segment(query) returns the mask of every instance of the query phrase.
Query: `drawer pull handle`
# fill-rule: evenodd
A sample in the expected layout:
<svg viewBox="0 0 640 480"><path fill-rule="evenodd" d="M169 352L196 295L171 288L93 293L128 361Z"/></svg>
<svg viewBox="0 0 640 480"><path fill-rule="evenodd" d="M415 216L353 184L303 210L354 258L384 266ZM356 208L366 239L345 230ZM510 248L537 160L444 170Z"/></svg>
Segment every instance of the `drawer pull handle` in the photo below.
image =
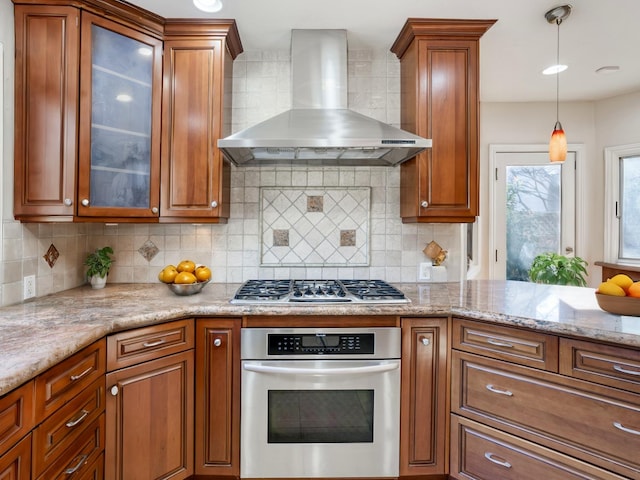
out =
<svg viewBox="0 0 640 480"><path fill-rule="evenodd" d="M80 459L79 460L77 464L73 467L68 468L65 470L65 474L70 475L71 475L78 471L86 462L88 458L88 454L84 454L78 458Z"/></svg>
<svg viewBox="0 0 640 480"><path fill-rule="evenodd" d="M486 389L494 393L503 395L508 396L513 396L513 393L510 391L497 388L492 384L486 384Z"/></svg>
<svg viewBox="0 0 640 480"><path fill-rule="evenodd" d="M149 348L158 346L163 344L166 342L165 339L161 339L153 342L146 342L141 345L145 348Z"/></svg>
<svg viewBox="0 0 640 480"><path fill-rule="evenodd" d="M491 338L490 338L486 341L490 344L496 346L508 348L514 348L514 345L510 343Z"/></svg>
<svg viewBox="0 0 640 480"><path fill-rule="evenodd" d="M640 375L640 371L630 370L627 369L619 365L615 364L614 363L613 368L613 369L621 373L638 376Z"/></svg>
<svg viewBox="0 0 640 480"><path fill-rule="evenodd" d="M619 422L613 422L614 427L627 433L633 434L636 435L640 435L640 431L636 430L626 427Z"/></svg>
<svg viewBox="0 0 640 480"><path fill-rule="evenodd" d="M484 455L486 459L493 463L503 467L506 468L510 469L512 466L508 461L501 459L490 452L486 452Z"/></svg>
<svg viewBox="0 0 640 480"><path fill-rule="evenodd" d="M66 427L71 428L75 427L79 424L88 416L89 412L85 410L82 410L79 417L74 420L71 420L66 423Z"/></svg>
<svg viewBox="0 0 640 480"><path fill-rule="evenodd" d="M93 370L93 366L91 366L81 373L77 375L72 375L70 376L70 380L73 382L78 380L82 378L88 374Z"/></svg>

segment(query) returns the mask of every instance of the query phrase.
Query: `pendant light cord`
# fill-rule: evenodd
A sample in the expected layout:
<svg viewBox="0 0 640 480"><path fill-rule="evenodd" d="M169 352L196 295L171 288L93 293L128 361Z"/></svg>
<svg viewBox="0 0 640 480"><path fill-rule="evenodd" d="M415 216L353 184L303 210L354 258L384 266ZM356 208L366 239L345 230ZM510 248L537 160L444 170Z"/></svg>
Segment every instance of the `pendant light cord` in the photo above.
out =
<svg viewBox="0 0 640 480"><path fill-rule="evenodd" d="M559 70L556 74L556 117L558 123L559 121L559 77L560 73ZM559 66L560 64L559 56L560 50L560 24L562 23L562 19L558 18L556 21L557 25L557 60L556 65Z"/></svg>

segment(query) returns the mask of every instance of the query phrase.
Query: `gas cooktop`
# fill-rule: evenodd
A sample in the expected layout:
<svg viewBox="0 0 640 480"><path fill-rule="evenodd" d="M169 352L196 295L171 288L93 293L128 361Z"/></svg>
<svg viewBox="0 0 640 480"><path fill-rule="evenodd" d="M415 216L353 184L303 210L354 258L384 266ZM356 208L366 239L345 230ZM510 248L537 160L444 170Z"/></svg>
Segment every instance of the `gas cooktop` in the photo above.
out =
<svg viewBox="0 0 640 480"><path fill-rule="evenodd" d="M234 304L269 304L322 303L399 304L411 303L409 299L398 289L381 280L288 280L249 280L240 287L231 301Z"/></svg>

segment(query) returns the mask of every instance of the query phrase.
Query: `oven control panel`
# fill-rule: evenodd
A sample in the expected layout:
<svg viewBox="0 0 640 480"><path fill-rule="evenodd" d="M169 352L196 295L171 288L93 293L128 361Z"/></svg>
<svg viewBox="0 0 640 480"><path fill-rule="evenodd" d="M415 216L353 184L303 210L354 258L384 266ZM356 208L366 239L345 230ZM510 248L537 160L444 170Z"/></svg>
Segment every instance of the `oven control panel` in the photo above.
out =
<svg viewBox="0 0 640 480"><path fill-rule="evenodd" d="M335 334L314 333L310 334L268 334L268 355L303 355L307 354L312 355L325 354L329 355L334 354L374 354L375 335L372 333L345 333Z"/></svg>

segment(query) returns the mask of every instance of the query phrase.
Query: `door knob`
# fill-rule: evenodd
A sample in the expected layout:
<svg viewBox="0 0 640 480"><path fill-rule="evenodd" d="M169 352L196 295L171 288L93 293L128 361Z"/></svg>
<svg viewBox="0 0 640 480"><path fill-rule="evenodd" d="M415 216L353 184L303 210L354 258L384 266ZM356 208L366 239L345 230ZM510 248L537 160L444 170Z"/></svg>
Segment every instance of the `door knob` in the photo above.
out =
<svg viewBox="0 0 640 480"><path fill-rule="evenodd" d="M218 206L218 202L215 200L214 199L211 203L211 207L214 208L216 208Z"/></svg>
<svg viewBox="0 0 640 480"><path fill-rule="evenodd" d="M89 202L90 203L88 199L83 199L81 203L82 203L82 205L86 207L89 206Z"/></svg>
<svg viewBox="0 0 640 480"><path fill-rule="evenodd" d="M425 200L423 200L420 205L423 208L427 208L428 206L428 202Z"/></svg>

